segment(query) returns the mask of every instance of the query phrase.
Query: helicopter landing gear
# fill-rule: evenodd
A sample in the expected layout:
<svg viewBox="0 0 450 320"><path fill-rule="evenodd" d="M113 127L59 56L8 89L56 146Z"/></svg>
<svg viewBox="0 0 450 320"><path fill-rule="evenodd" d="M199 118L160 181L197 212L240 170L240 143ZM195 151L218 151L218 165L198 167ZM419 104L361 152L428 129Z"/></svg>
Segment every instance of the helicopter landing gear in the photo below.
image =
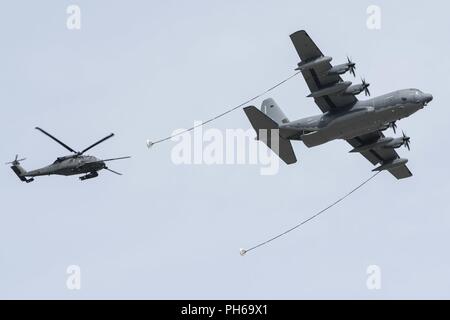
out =
<svg viewBox="0 0 450 320"><path fill-rule="evenodd" d="M90 179L94 178L98 176L98 173L94 171L95 172L92 172L86 175L79 178L82 181L89 179Z"/></svg>

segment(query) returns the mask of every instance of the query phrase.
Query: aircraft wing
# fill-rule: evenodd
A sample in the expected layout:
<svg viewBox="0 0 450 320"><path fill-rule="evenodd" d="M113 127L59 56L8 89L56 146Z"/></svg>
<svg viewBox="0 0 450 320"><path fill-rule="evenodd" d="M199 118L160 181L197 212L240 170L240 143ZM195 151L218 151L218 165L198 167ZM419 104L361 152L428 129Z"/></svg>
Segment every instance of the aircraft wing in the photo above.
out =
<svg viewBox="0 0 450 320"><path fill-rule="evenodd" d="M388 162L395 159L399 159L399 156L395 150L390 148L376 148L370 150L361 152L362 155L367 159L374 165L380 164L384 162ZM347 141L355 148L365 145L373 143L384 137L384 134L380 131L376 131L371 133L356 137ZM402 179L407 178L412 176L412 174L406 165L400 165L402 166L387 170L398 179Z"/></svg>
<svg viewBox="0 0 450 320"><path fill-rule="evenodd" d="M327 71L333 67L329 62L325 62L306 69L302 70L302 74L312 94L313 93L336 84L343 81L341 77L337 75L327 75ZM320 50L309 36L303 29L291 35L290 37L301 59L301 63L305 63L316 60L316 59L324 56ZM314 98L316 103L323 113L338 108L346 107L354 104L359 100L353 95L345 95L333 94Z"/></svg>

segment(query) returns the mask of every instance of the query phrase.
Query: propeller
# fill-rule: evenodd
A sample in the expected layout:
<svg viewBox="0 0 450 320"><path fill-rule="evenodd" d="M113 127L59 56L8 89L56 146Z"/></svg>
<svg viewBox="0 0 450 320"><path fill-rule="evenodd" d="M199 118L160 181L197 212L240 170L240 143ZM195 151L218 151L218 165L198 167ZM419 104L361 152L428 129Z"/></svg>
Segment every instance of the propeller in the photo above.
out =
<svg viewBox="0 0 450 320"><path fill-rule="evenodd" d="M44 130L38 127L35 128L40 131L44 134L51 138L51 139L55 141L71 152L76 154L78 156L82 155L87 151L93 148L103 142L114 136L114 134L112 133L93 144L82 151L76 151L61 141L50 134Z"/></svg>
<svg viewBox="0 0 450 320"><path fill-rule="evenodd" d="M364 91L365 95L365 96L369 96L371 95L369 90L368 88L370 85L370 83L367 83L364 78L361 78L362 83L362 87Z"/></svg>
<svg viewBox="0 0 450 320"><path fill-rule="evenodd" d="M356 77L355 71L356 69L356 64L353 62L352 61L349 56L347 56L348 64L347 64L349 68L350 73L355 77Z"/></svg>
<svg viewBox="0 0 450 320"><path fill-rule="evenodd" d="M392 121L389 125L389 128L390 126L393 130L394 134L396 133L397 127L395 120L393 123Z"/></svg>
<svg viewBox="0 0 450 320"><path fill-rule="evenodd" d="M11 162L4 163L7 165L11 164L14 165L18 164L22 161L26 160L26 158L18 159L18 154L16 154L15 159Z"/></svg>
<svg viewBox="0 0 450 320"><path fill-rule="evenodd" d="M408 150L410 151L410 137L406 136L404 132L402 130L403 138L402 136L403 142L403 143Z"/></svg>

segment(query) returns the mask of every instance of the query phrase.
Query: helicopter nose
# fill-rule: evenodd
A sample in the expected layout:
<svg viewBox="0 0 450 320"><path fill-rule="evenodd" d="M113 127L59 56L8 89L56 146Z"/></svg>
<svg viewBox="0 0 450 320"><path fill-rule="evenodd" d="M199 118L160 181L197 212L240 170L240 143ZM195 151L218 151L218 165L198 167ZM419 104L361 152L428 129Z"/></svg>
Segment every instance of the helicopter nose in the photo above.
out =
<svg viewBox="0 0 450 320"><path fill-rule="evenodd" d="M425 104L427 104L433 100L433 95L431 94L424 94L424 98Z"/></svg>

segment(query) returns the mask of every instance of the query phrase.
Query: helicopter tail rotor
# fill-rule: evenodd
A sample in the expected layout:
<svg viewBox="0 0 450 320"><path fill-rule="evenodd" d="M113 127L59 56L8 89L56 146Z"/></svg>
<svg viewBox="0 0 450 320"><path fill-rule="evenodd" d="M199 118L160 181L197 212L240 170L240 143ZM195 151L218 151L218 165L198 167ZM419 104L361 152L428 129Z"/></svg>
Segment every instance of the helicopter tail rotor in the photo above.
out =
<svg viewBox="0 0 450 320"><path fill-rule="evenodd" d="M21 161L27 160L26 159L26 158L19 159L17 158L19 157L17 153L14 160L10 162L7 162L4 164L9 165L19 165Z"/></svg>

